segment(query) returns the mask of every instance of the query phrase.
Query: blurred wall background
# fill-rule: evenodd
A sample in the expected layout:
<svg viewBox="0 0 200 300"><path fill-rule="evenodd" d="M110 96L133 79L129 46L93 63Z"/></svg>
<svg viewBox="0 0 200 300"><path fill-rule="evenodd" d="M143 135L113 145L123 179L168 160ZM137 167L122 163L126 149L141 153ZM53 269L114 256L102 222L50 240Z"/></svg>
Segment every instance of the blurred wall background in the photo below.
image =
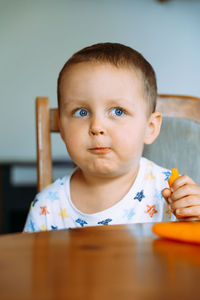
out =
<svg viewBox="0 0 200 300"><path fill-rule="evenodd" d="M58 74L65 61L76 51L83 47L94 43L107 41L123 43L132 47L141 52L153 65L157 75L159 93L169 93L188 94L200 97L200 86L199 82L200 66L200 0L170 0L164 4L156 0L23 0L0 0L0 128L0 162L19 161L35 161L36 154L35 147L35 96L46 96L50 97L51 106L56 106L56 83ZM53 155L55 159L61 159L66 157L65 147L58 137L53 137Z"/></svg>

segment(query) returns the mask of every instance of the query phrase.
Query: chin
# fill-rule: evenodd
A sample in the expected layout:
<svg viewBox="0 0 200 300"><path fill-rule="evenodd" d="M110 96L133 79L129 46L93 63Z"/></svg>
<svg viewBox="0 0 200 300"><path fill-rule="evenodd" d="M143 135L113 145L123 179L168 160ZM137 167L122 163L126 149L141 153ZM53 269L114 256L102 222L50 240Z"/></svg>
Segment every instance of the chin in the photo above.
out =
<svg viewBox="0 0 200 300"><path fill-rule="evenodd" d="M108 167L104 166L106 167L100 166L102 167L97 167L89 169L89 173L93 176L95 176L105 178L110 178L119 176L121 174L121 170L119 170L116 168L111 168L111 166Z"/></svg>
<svg viewBox="0 0 200 300"><path fill-rule="evenodd" d="M93 174L97 176L110 177L112 177L113 176L115 172L112 170L105 169L101 168L102 169L97 169L91 170L91 174Z"/></svg>
<svg viewBox="0 0 200 300"><path fill-rule="evenodd" d="M103 177L112 177L116 171L110 164L104 164L100 163L99 164L95 164L89 165L89 164L86 166L81 168L84 172L84 170L91 175Z"/></svg>

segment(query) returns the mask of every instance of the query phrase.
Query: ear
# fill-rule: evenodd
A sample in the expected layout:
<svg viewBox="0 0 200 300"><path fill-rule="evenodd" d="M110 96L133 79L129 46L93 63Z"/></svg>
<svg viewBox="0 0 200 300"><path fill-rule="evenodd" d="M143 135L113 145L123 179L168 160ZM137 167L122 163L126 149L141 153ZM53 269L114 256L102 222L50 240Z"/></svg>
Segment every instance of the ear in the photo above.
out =
<svg viewBox="0 0 200 300"><path fill-rule="evenodd" d="M153 112L149 118L148 123L148 127L147 125L146 131L144 143L146 144L150 144L154 142L154 141L157 137L159 135L162 122L162 117L161 113L157 112Z"/></svg>

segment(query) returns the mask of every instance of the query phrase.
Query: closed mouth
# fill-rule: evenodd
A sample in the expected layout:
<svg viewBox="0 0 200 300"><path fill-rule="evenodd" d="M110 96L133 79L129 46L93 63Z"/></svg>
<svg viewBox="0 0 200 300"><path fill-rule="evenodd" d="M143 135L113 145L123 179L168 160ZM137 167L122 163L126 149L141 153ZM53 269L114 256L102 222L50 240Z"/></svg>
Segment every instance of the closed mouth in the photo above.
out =
<svg viewBox="0 0 200 300"><path fill-rule="evenodd" d="M107 147L96 147L92 148L89 148L89 151L97 154L104 154L110 151L111 148Z"/></svg>

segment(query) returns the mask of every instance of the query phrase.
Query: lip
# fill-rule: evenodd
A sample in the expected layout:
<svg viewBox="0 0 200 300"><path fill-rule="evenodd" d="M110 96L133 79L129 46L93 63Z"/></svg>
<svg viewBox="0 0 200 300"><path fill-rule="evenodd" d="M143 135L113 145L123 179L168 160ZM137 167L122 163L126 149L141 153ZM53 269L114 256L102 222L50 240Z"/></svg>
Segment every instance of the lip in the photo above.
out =
<svg viewBox="0 0 200 300"><path fill-rule="evenodd" d="M108 147L95 147L93 148L89 148L89 151L95 154L106 154L106 153L110 152L110 148Z"/></svg>

